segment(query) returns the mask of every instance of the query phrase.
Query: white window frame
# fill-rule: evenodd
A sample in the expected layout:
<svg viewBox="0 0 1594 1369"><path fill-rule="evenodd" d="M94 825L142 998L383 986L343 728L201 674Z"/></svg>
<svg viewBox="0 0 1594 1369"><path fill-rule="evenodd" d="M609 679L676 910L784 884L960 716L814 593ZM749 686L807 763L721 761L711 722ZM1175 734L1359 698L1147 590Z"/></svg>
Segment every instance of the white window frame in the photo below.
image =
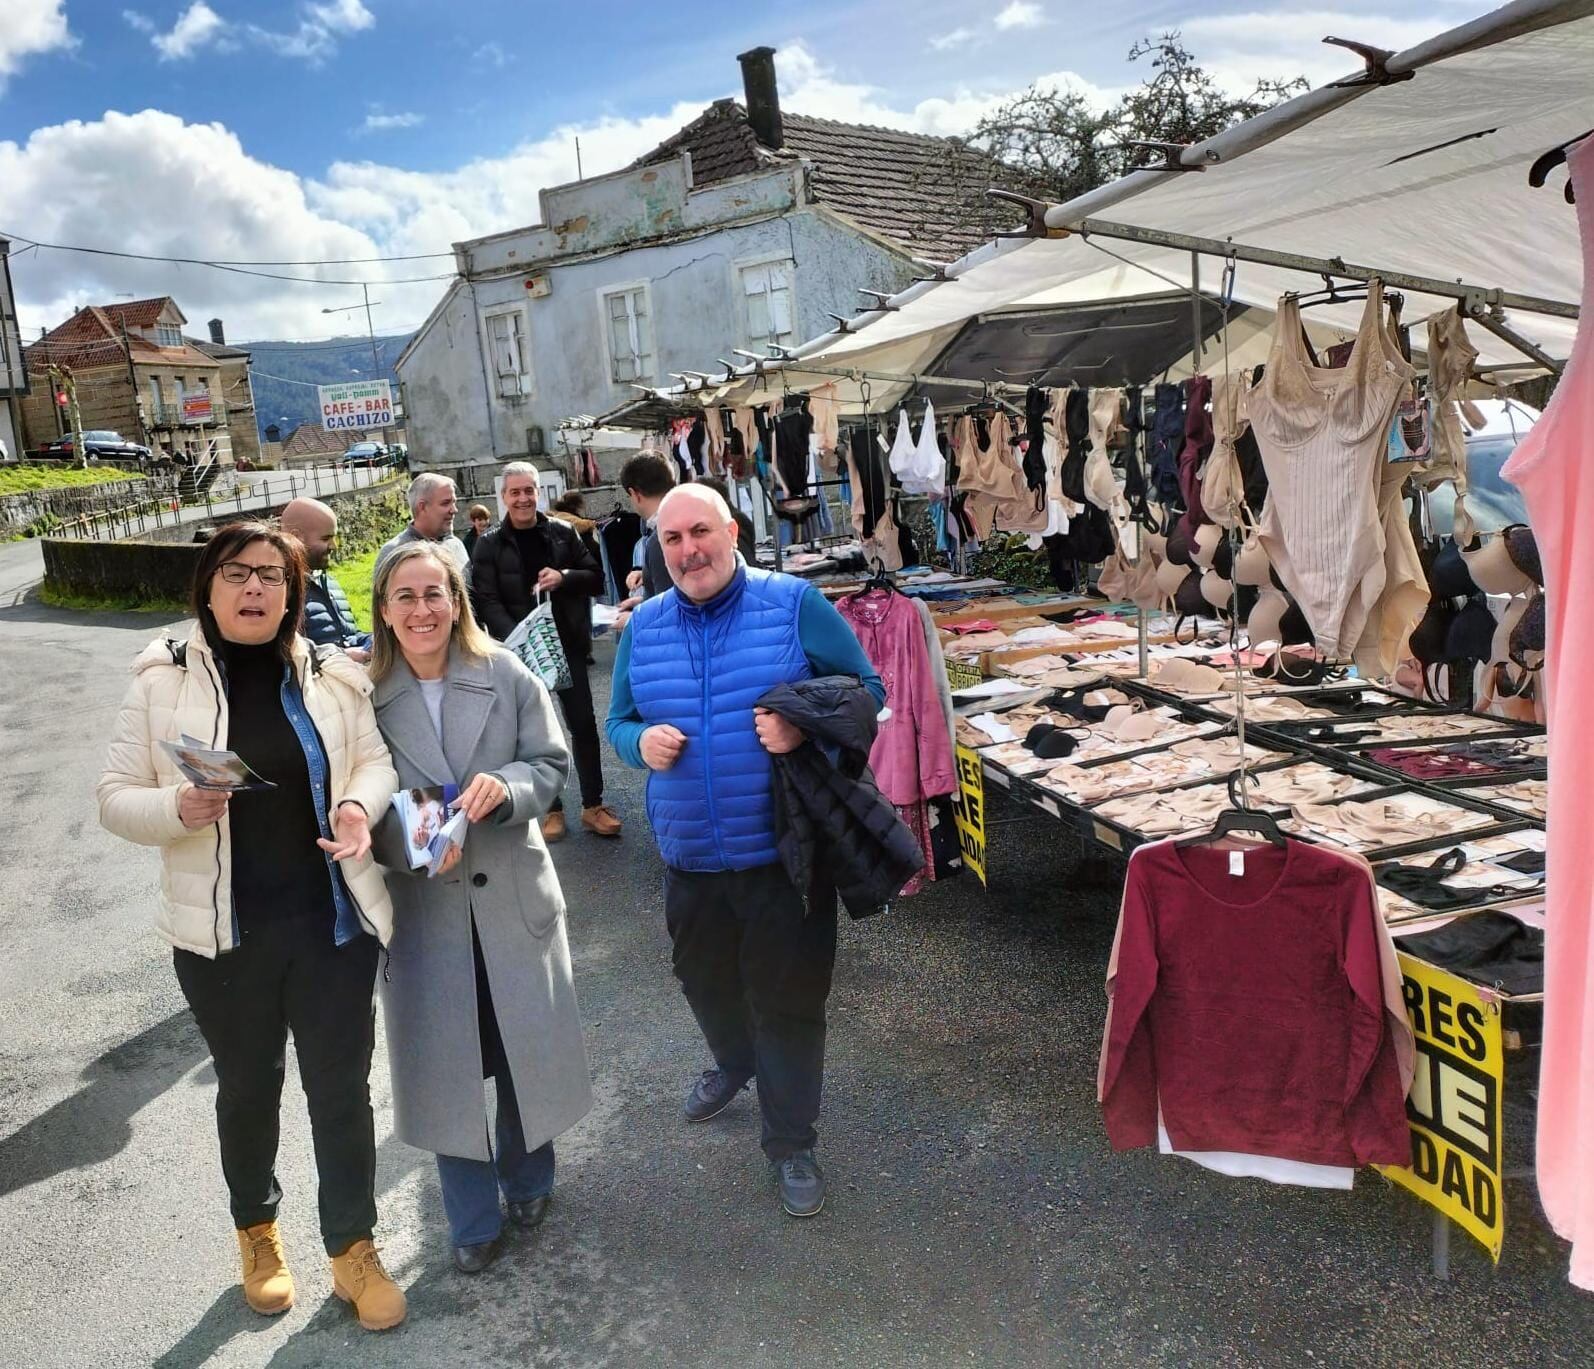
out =
<svg viewBox="0 0 1594 1369"><path fill-rule="evenodd" d="M165 347L179 347L183 345L180 326L163 323L157 323L155 328L157 345Z"/></svg>
<svg viewBox="0 0 1594 1369"><path fill-rule="evenodd" d="M499 399L517 400L531 394L530 339L529 318L525 309L517 304L506 307L488 309L483 316L484 344L494 379L495 393ZM494 331L502 320L508 334L501 338Z"/></svg>
<svg viewBox="0 0 1594 1369"><path fill-rule="evenodd" d="M651 283L645 279L604 285L597 292L599 323L611 383L617 387L627 386L633 382L642 383L657 378L658 364ZM615 348L611 317L611 300L620 297L630 300L641 294L644 310L640 316L629 306L626 311L631 351L624 358ZM622 360L628 361L630 366L622 366Z"/></svg>
<svg viewBox="0 0 1594 1369"><path fill-rule="evenodd" d="M786 347L794 347L801 340L798 335L798 317L795 275L796 264L790 253L774 253L738 259L734 263L734 294L738 316L738 329L749 351L767 352L767 343L772 341ZM753 273L762 273L765 277L772 331L760 335L756 330L751 300L757 292L750 292L748 286ZM777 269L783 280L787 328L780 331L775 331L774 294L766 282Z"/></svg>

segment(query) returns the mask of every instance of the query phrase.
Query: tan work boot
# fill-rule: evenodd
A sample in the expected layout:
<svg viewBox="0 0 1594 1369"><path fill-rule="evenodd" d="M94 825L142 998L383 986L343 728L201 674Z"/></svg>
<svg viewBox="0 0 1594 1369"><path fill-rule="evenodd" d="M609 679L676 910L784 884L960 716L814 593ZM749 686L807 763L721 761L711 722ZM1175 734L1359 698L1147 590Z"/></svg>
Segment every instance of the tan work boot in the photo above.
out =
<svg viewBox="0 0 1594 1369"><path fill-rule="evenodd" d="M242 1264L242 1286L247 1303L253 1310L264 1315L276 1315L289 1310L295 1301L295 1289L291 1274L286 1264L277 1222L271 1221L237 1231Z"/></svg>
<svg viewBox="0 0 1594 1369"><path fill-rule="evenodd" d="M541 820L541 830L543 838L546 844L552 844L564 839L567 831L565 816L562 809L549 811Z"/></svg>
<svg viewBox="0 0 1594 1369"><path fill-rule="evenodd" d="M621 835L622 822L610 807L603 804L583 808L581 816L581 824L587 830L597 835L608 838L616 838Z"/></svg>
<svg viewBox="0 0 1594 1369"><path fill-rule="evenodd" d="M355 1242L342 1254L331 1258L333 1289L336 1296L354 1306L361 1324L366 1330L381 1330L396 1326L405 1319L407 1307L405 1294L393 1281L382 1266L377 1249L369 1238Z"/></svg>

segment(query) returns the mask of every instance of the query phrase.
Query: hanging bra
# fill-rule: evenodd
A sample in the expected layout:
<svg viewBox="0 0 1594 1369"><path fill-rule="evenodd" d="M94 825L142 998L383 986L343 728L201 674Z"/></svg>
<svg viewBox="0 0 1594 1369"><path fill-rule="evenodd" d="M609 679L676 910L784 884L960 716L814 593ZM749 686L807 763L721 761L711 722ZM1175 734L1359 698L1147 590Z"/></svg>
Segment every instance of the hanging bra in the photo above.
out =
<svg viewBox="0 0 1594 1369"><path fill-rule="evenodd" d="M946 485L946 463L940 452L936 439L936 429L933 405L927 400L918 439L914 441L905 407L899 409L899 418L888 461L891 470L897 477L904 491L915 494L941 494Z"/></svg>

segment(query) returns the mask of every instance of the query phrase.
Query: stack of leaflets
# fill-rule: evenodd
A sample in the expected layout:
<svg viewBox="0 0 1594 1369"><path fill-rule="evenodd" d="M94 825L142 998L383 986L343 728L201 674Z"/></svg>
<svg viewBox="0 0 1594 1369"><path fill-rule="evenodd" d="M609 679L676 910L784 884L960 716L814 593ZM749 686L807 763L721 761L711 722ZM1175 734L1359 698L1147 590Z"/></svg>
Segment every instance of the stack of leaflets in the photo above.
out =
<svg viewBox="0 0 1594 1369"><path fill-rule="evenodd" d="M185 734L181 734L178 742L163 740L160 745L173 757L179 770L196 788L224 792L242 792L275 788L274 784L260 776L234 751L210 749L205 743Z"/></svg>
<svg viewBox="0 0 1594 1369"><path fill-rule="evenodd" d="M430 878L437 874L451 847L462 847L468 821L463 811L452 811L461 793L457 785L401 789L392 796L391 802L399 817L405 837L405 848L411 869L426 869Z"/></svg>

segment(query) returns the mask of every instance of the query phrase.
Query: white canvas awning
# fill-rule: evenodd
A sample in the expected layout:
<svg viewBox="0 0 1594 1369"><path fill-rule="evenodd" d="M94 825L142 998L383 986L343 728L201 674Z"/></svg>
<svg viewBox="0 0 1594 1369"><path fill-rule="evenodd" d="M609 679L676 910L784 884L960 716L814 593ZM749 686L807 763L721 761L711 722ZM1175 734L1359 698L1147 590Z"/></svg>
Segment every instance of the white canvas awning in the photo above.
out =
<svg viewBox="0 0 1594 1369"><path fill-rule="evenodd" d="M1527 171L1541 152L1594 130L1594 0L1520 0L1389 59L1387 73L1409 80L1314 90L1183 152L1181 163L1204 170L1138 172L1045 213L1049 238L1006 239L980 248L950 268L948 281L917 284L840 332L814 340L762 378L745 374L701 396L707 403L745 401L773 388L808 389L834 379L834 370L901 376L926 374L970 324L1007 313L1156 297L1191 287L1198 269L1203 292L1217 292L1224 267L1221 244L1314 258L1529 297L1561 307L1561 315L1506 306L1500 321L1553 358L1570 354L1583 273L1574 211L1562 196L1563 169L1543 189L1528 188ZM1243 339L1230 329L1230 365L1251 364L1266 355L1268 316L1282 294L1319 285L1310 272L1237 261L1232 299L1249 310ZM1484 370L1528 363L1523 352L1473 321L1468 327ZM1187 235L1215 244L1195 265L1190 250L1089 232L1092 221L1132 232ZM1361 305L1311 309L1308 326L1321 336L1354 332ZM1412 324L1454 306L1455 298L1407 287L1405 319ZM859 398L856 382L841 379L842 399L851 405ZM878 383L871 387L871 406L894 400ZM1210 350L1200 364L1211 373L1216 363ZM1172 372L1188 372L1188 356Z"/></svg>

